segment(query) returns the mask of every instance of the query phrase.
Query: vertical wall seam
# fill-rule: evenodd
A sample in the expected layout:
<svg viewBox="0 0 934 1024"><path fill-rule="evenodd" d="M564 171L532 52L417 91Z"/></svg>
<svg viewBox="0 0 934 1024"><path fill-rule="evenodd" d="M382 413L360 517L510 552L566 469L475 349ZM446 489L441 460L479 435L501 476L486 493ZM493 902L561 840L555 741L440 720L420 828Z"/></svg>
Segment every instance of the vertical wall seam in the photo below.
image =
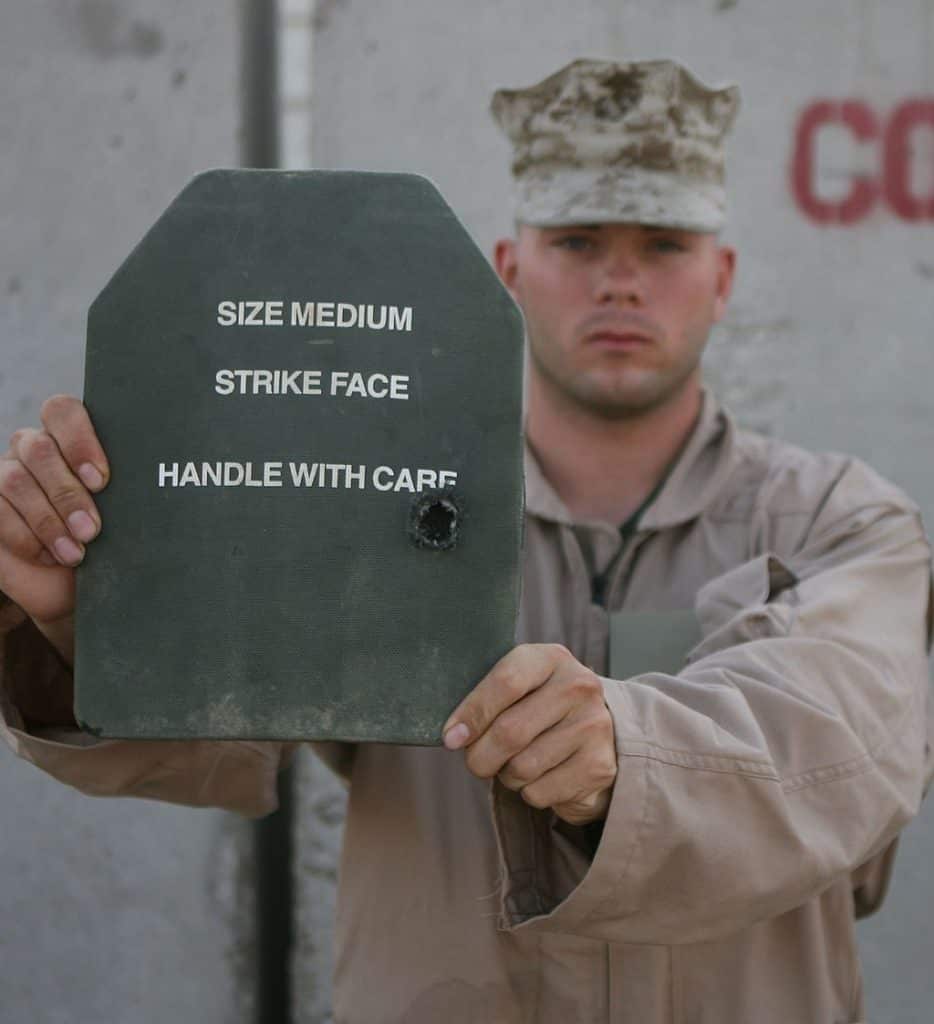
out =
<svg viewBox="0 0 934 1024"><path fill-rule="evenodd" d="M279 810L254 825L254 914L256 1010L256 1024L291 1024L291 957L293 942L294 897L292 880L293 777L290 767L278 776ZM241 36L241 163L244 167L274 168L280 165L278 7L276 0L241 0L240 16Z"/></svg>

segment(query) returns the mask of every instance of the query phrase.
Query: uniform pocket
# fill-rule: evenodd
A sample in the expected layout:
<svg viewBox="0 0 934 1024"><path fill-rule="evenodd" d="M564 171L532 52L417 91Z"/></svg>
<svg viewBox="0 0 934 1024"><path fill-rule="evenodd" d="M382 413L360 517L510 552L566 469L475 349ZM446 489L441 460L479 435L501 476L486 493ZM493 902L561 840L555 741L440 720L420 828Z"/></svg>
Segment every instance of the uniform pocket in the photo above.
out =
<svg viewBox="0 0 934 1024"><path fill-rule="evenodd" d="M787 635L791 630L795 617L797 576L775 554L767 553L740 565L706 583L697 593L695 610L703 639L687 654L686 663L696 662L710 654L735 645L759 639Z"/></svg>

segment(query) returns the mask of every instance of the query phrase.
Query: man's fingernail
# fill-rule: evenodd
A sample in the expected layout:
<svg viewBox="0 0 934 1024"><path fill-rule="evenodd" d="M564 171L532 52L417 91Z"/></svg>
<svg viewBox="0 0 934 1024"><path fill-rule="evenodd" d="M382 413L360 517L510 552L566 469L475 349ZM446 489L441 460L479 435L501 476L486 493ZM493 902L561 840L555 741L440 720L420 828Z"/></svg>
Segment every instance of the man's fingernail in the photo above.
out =
<svg viewBox="0 0 934 1024"><path fill-rule="evenodd" d="M446 748L452 750L459 749L464 746L469 736L469 729L465 724L461 723L455 725L446 731L443 738Z"/></svg>
<svg viewBox="0 0 934 1024"><path fill-rule="evenodd" d="M92 540L97 535L97 525L87 512L81 510L77 510L69 515L67 519L69 528L74 537L80 541L85 542Z"/></svg>
<svg viewBox="0 0 934 1024"><path fill-rule="evenodd" d="M90 490L95 491L99 489L103 486L104 480L103 476L97 468L90 463L84 463L78 468L78 473L82 481Z"/></svg>
<svg viewBox="0 0 934 1024"><path fill-rule="evenodd" d="M54 542L53 547L56 555L61 563L67 566L73 566L80 562L83 558L83 554L80 548L69 538L65 537L61 537Z"/></svg>

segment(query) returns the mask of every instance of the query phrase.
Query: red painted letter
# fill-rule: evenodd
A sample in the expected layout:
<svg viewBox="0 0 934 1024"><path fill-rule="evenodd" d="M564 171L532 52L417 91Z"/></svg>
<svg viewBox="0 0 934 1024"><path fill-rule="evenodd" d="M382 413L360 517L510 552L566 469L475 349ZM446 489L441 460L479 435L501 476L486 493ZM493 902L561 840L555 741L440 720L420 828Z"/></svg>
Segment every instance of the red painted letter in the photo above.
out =
<svg viewBox="0 0 934 1024"><path fill-rule="evenodd" d="M859 141L864 142L879 136L879 126L875 114L864 102L852 100L837 102L823 100L813 103L802 112L798 123L791 173L793 194L799 206L808 217L820 224L840 223L851 224L867 215L879 195L879 185L873 179L860 175L853 176L849 194L843 200L831 202L820 199L814 192L815 171L814 146L817 131L828 123L844 123Z"/></svg>
<svg viewBox="0 0 934 1024"><path fill-rule="evenodd" d="M934 98L916 98L902 102L894 111L888 123L885 135L884 178L886 199L893 210L899 217L909 221L934 220L934 167L930 167L930 179L926 196L918 197L912 194L910 186L911 172L911 132L920 125L926 124L934 131Z"/></svg>

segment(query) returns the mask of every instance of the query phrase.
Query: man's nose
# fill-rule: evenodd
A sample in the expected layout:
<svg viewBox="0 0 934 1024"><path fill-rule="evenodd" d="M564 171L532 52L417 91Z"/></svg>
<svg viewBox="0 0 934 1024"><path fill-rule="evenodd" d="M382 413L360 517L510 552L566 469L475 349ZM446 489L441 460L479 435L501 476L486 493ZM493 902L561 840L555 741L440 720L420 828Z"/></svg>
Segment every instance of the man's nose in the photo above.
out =
<svg viewBox="0 0 934 1024"><path fill-rule="evenodd" d="M644 299L644 290L641 269L637 259L633 253L621 249L608 251L599 266L595 284L596 298L599 303L604 304L620 303L626 305L641 305Z"/></svg>

